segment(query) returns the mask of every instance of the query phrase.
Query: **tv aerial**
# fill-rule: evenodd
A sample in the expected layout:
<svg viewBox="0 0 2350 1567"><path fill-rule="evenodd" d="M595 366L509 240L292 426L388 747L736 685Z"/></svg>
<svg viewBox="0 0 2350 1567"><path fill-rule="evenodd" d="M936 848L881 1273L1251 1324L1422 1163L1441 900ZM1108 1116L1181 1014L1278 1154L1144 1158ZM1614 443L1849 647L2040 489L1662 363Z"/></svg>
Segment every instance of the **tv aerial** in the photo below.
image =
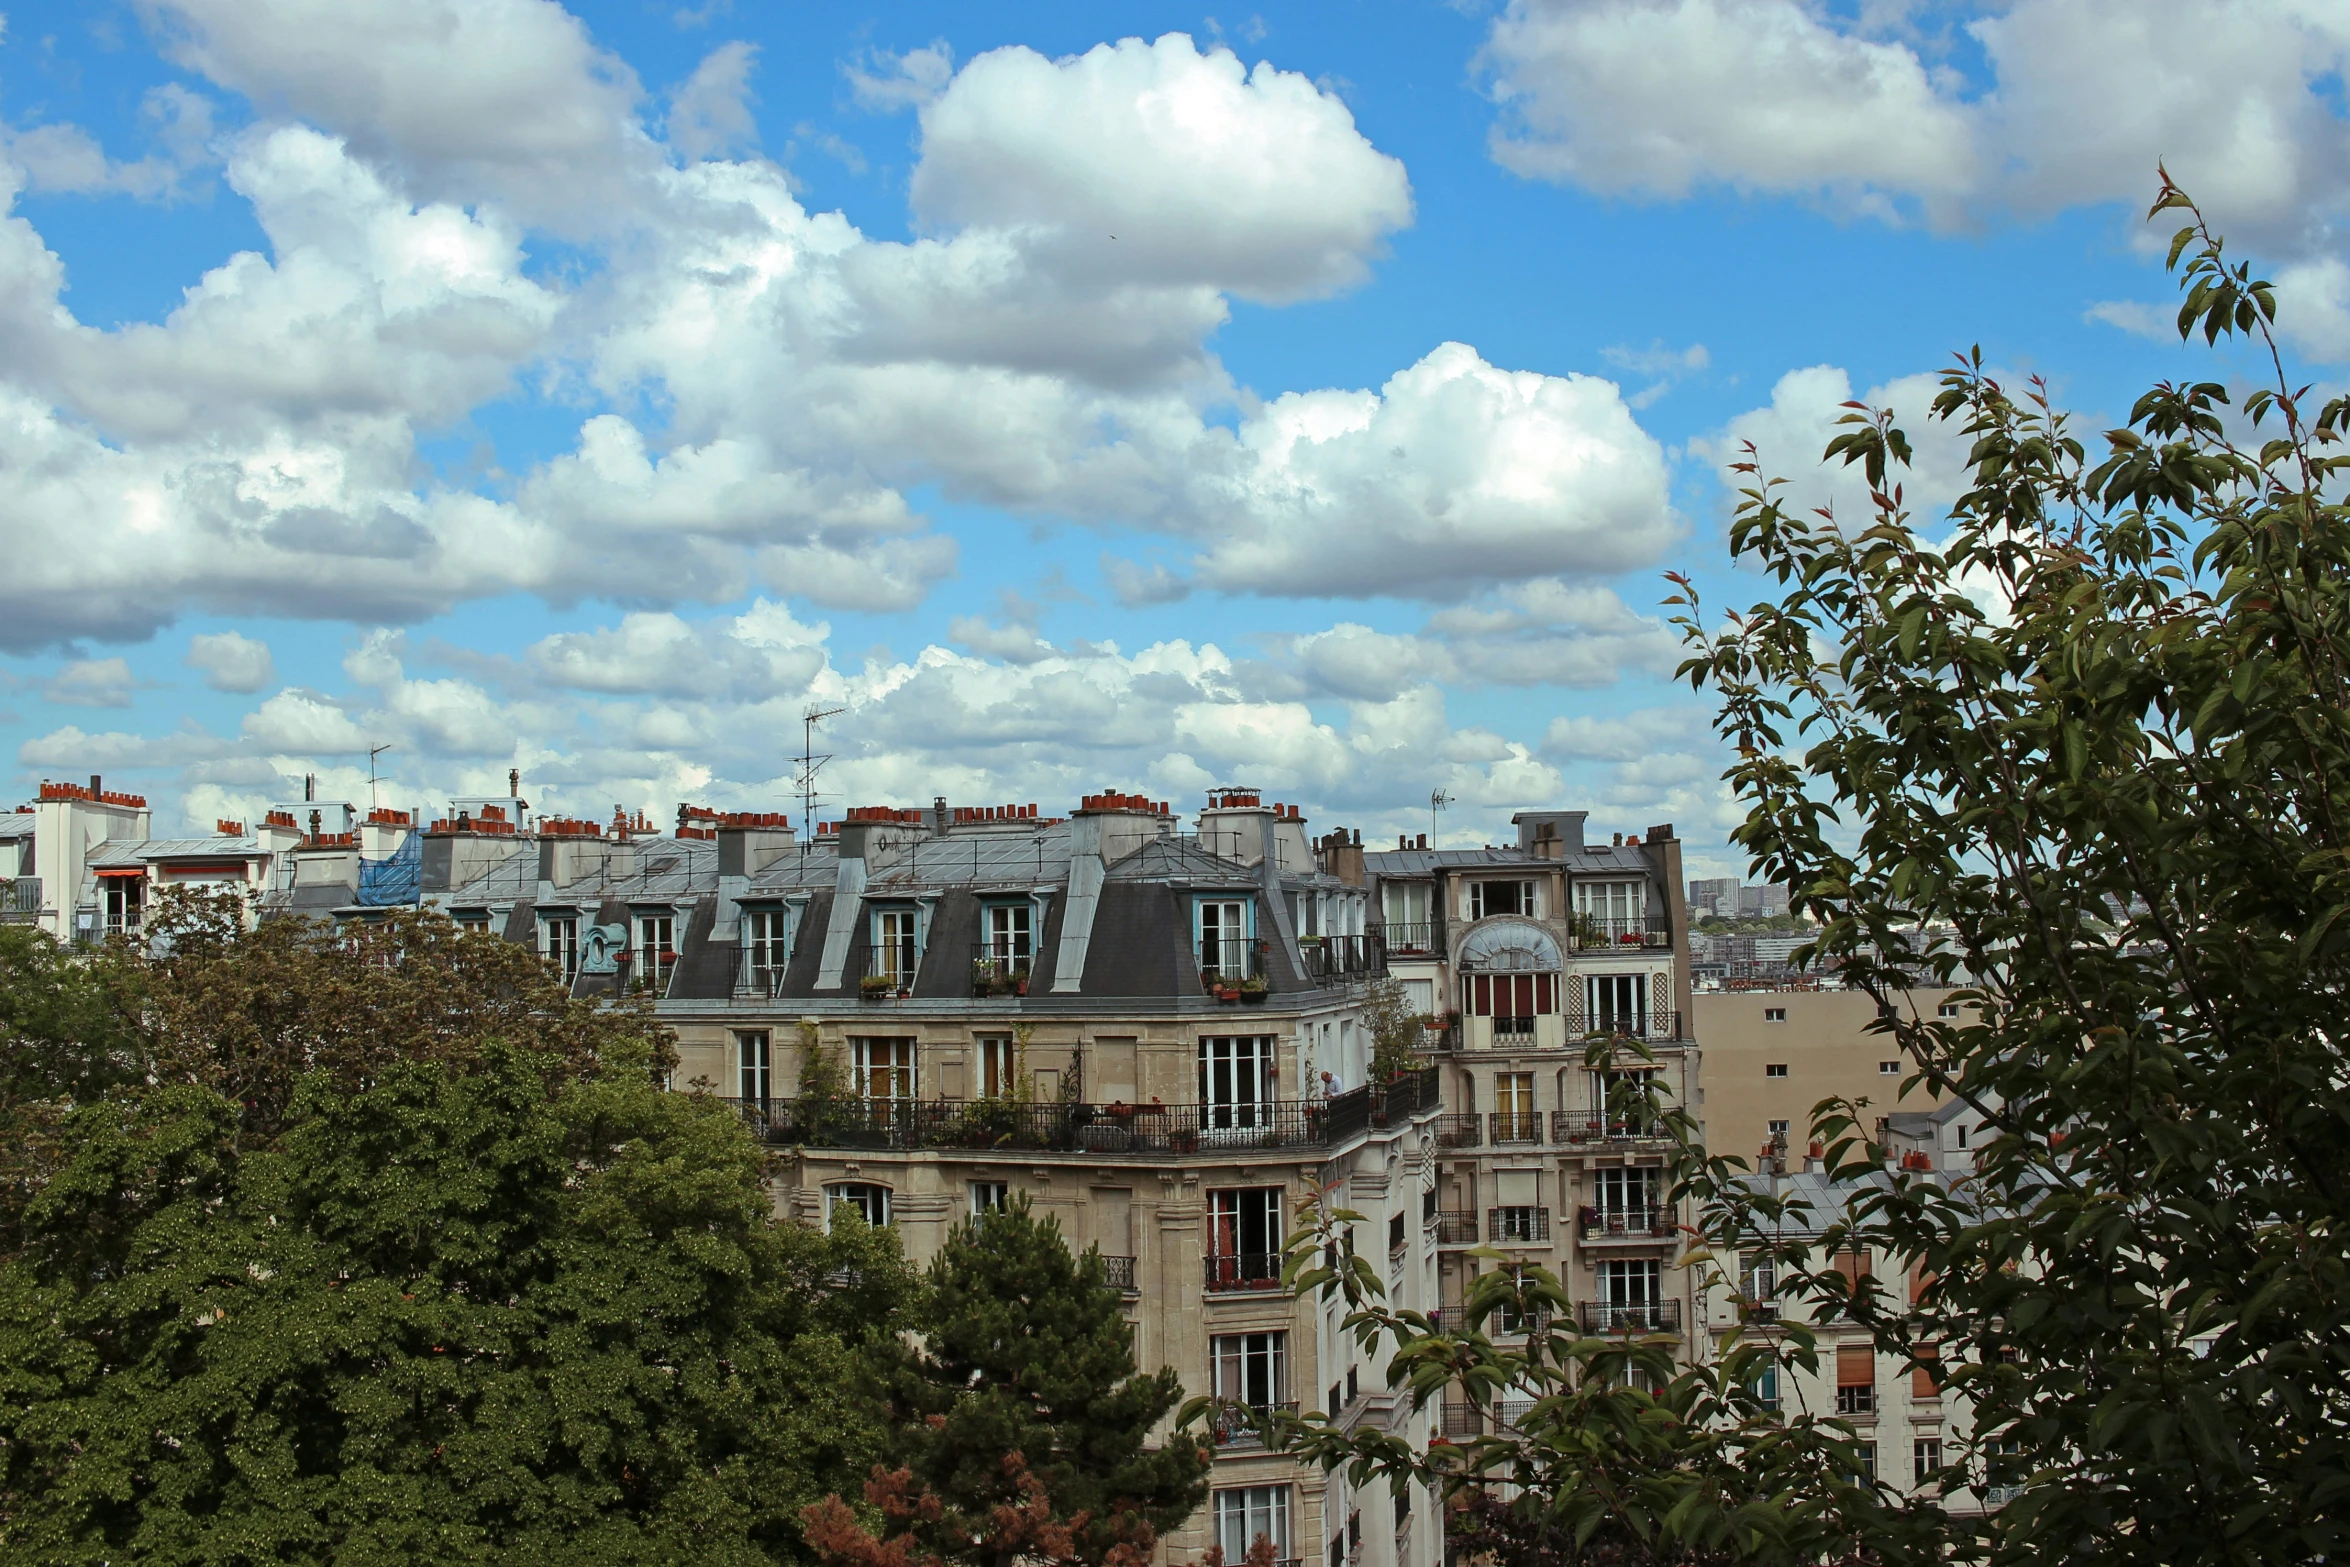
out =
<svg viewBox="0 0 2350 1567"><path fill-rule="evenodd" d="M1454 802L1455 798L1439 787L1431 791L1429 802L1431 813L1431 832L1430 837L1431 847L1436 846L1438 835L1437 820L1438 814L1449 804Z"/></svg>
<svg viewBox="0 0 2350 1567"><path fill-rule="evenodd" d="M821 796L815 788L816 778L820 768L834 758L829 754L819 755L813 752L813 734L815 726L823 720L844 713L846 708L822 709L811 707L803 711L804 740L803 753L794 782L803 802L802 853L811 852L814 843L813 810Z"/></svg>

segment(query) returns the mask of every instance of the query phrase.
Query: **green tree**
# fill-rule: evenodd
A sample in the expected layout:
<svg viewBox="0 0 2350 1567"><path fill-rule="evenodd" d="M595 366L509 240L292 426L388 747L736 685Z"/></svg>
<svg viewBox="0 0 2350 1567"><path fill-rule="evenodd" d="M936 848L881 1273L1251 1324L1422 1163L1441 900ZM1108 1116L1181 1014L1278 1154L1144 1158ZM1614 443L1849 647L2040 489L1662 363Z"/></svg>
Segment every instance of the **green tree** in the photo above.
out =
<svg viewBox="0 0 2350 1567"><path fill-rule="evenodd" d="M915 1486L935 1497L944 1512L931 1537L951 1543L985 1537L993 1509L1031 1505L1030 1478L1074 1537L1076 1556L1097 1564L1133 1544L1138 1521L1160 1535L1182 1523L1205 1501L1209 1454L1204 1444L1179 1433L1154 1448L1149 1433L1178 1405L1183 1391L1173 1370L1137 1374L1131 1329L1096 1248L1073 1257L1053 1218L1037 1219L1022 1196L1009 1207L958 1223L929 1269L928 1326L900 1384L901 1456ZM999 1555L950 1550L997 1567ZM1024 1460L1018 1473L1006 1469L1007 1453Z"/></svg>
<svg viewBox="0 0 2350 1567"><path fill-rule="evenodd" d="M1422 1066L1426 1014L1413 1013L1401 982L1383 976L1365 987L1360 1017L1374 1044L1370 1068L1373 1082L1384 1082Z"/></svg>
<svg viewBox="0 0 2350 1567"><path fill-rule="evenodd" d="M888 1237L845 1226L831 1237L773 1221L759 1151L721 1106L655 1088L643 1041L593 1068L493 1043L468 1059L394 1063L357 1091L325 1067L297 1079L279 1137L259 1148L239 1131L245 1108L191 1083L117 1092L73 1108L64 1124L66 1159L18 1213L0 1267L0 1556L21 1563L766 1562L800 1556L797 1508L865 1471L880 1453L879 1378L915 1283Z"/></svg>
<svg viewBox="0 0 2350 1567"><path fill-rule="evenodd" d="M2011 390L1970 355L1945 375L1933 412L1970 440L1971 482L1947 517L1921 529L1903 508L1907 437L1884 412L1854 408L1828 452L1866 475L1870 515L1829 521L1785 505L1773 483L1746 489L1731 544L1782 585L1779 595L1710 630L1687 594L1688 676L1721 696L1720 730L1739 750L1730 778L1751 811L1736 840L1821 926L1818 956L1881 1000L1880 1030L1975 1126L1973 1176L1958 1186L1902 1171L1867 1188L1821 1246L1857 1239L1931 1284L1919 1300L1800 1265L1792 1283L1822 1311L1869 1326L1883 1350L1938 1362L1953 1396L1971 1404L1977 1443L1954 1480L2022 1487L1988 1533L1991 1560L2246 1564L2339 1558L2350 1496L2350 1088L2339 1002L2350 983L2350 532L2340 444L2350 400L2315 401L2284 372L2270 286L2235 261L2166 174L2153 211L2184 213L2169 259L2184 266L2180 334L2248 346L2261 370L2242 402L2218 380L2154 386L2094 451L2038 383ZM1718 1164L1692 1169L1692 1188L1719 1200L1718 1236L1769 1226L1749 1187ZM1848 1105L1825 1107L1821 1130L1848 1172L1882 1168L1870 1118ZM1919 1017L1901 1005L1910 976L1963 987L1959 1017Z"/></svg>

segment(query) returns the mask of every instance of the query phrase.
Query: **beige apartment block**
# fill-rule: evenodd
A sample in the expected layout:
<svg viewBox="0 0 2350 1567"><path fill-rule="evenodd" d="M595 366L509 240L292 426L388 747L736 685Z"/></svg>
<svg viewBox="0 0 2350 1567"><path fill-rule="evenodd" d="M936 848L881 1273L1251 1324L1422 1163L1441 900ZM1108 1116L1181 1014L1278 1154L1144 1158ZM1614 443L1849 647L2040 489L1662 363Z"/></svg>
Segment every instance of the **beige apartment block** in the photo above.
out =
<svg viewBox="0 0 2350 1567"><path fill-rule="evenodd" d="M1902 1086L1916 1072L1887 1035L1870 1031L1878 1016L1876 1001L1864 991L1824 988L1697 992L1693 998L1695 1039L1703 1054L1699 1080L1708 1148L1755 1163L1761 1149L1779 1135L1798 1157L1809 1143L1815 1105L1834 1096L1866 1101L1871 1117L1936 1109L1943 1101L1928 1085ZM1954 1006L1948 990L1924 989L1904 993L1901 1006L1929 1019Z"/></svg>

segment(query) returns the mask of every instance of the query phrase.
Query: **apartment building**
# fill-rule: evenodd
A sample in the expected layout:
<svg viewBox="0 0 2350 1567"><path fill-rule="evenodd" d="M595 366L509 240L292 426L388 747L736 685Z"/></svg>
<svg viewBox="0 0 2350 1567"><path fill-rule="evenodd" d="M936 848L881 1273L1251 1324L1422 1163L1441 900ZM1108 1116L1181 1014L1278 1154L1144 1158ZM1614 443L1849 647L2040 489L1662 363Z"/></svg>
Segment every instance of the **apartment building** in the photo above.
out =
<svg viewBox="0 0 2350 1567"><path fill-rule="evenodd" d="M1688 1337L1698 1308L1682 1253L1682 1217L1667 1200L1667 1143L1631 1088L1651 1083L1666 1103L1702 1110L1698 1049L1694 1038L1679 844L1670 825L1587 845L1584 811L1541 811L1516 815L1517 843L1473 849L1429 849L1423 841L1363 855L1363 872L1390 970L1429 1016L1446 1114L1436 1125L1440 1308L1456 1311L1479 1264L1470 1249L1496 1247L1515 1263L1548 1267L1572 1296L1585 1329L1654 1331ZM1601 1038L1619 1043L1614 1065L1602 1072L1587 1067L1588 1046ZM1465 1406L1446 1415L1460 1435L1475 1428L1475 1417Z"/></svg>
<svg viewBox="0 0 2350 1567"><path fill-rule="evenodd" d="M1838 987L1698 991L1693 998L1694 1035L1704 1049L1700 1079L1710 1148L1754 1162L1770 1143L1800 1152L1809 1141L1814 1107L1830 1097L1864 1101L1871 1116L1932 1111L1943 1101L1929 1085L1903 1086L1916 1070L1887 1036L1870 1031L1879 1016L1876 1000L1866 992ZM1946 989L1906 991L1900 1004L1917 1016L1955 1018L1959 1007Z"/></svg>
<svg viewBox="0 0 2350 1567"><path fill-rule="evenodd" d="M677 1086L726 1098L776 1151L778 1211L816 1225L847 1209L897 1228L909 1257L926 1262L955 1221L1024 1193L1080 1247L1098 1245L1128 1303L1140 1365L1177 1367L1187 1389L1257 1405L1319 1409L1423 1442L1433 1421L1388 1397L1383 1368L1340 1331L1341 1312L1280 1288L1281 1243L1309 1199L1367 1215L1358 1246L1383 1256L1393 1297L1423 1310L1436 1304L1438 1079L1433 1069L1373 1085L1360 998L1385 963L1346 834L1309 841L1302 812L1243 789L1223 789L1187 824L1166 803L1105 791L1058 818L1030 806L853 809L803 842L785 816L683 809L668 835L637 817L608 824L519 816L520 801L476 802L420 833L420 902L472 927L537 946L582 995L647 994L678 1037ZM1269 1453L1237 1425L1220 1432L1209 1507L1166 1546L1173 1559L1219 1544L1235 1560L1262 1534L1282 1561L1429 1567L1442 1560L1441 1521L1424 1493L1409 1506Z"/></svg>

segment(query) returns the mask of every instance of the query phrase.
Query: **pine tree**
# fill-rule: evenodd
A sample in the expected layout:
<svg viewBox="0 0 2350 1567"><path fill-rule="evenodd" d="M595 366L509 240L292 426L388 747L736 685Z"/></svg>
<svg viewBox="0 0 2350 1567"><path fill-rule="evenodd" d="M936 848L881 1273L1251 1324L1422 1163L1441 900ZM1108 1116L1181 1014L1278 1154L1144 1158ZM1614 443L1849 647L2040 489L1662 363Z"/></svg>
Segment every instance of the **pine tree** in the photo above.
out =
<svg viewBox="0 0 2350 1567"><path fill-rule="evenodd" d="M1183 1396L1173 1369L1138 1375L1131 1331L1096 1248L1074 1257L1053 1218L1037 1219L1023 1199L958 1225L931 1265L932 1325L902 1384L903 1454L914 1478L952 1515L979 1521L997 1507L1033 1507L1034 1497L1018 1475L1034 1476L1058 1517L1071 1522L1080 1559L1099 1563L1133 1537L1136 1519L1161 1535L1187 1520L1205 1499L1210 1453L1198 1439L1178 1435L1153 1448L1146 1439ZM956 1535L951 1527L943 1534L969 1540L989 1532L978 1526ZM1007 1454L1025 1460L1017 1474L1006 1467Z"/></svg>

